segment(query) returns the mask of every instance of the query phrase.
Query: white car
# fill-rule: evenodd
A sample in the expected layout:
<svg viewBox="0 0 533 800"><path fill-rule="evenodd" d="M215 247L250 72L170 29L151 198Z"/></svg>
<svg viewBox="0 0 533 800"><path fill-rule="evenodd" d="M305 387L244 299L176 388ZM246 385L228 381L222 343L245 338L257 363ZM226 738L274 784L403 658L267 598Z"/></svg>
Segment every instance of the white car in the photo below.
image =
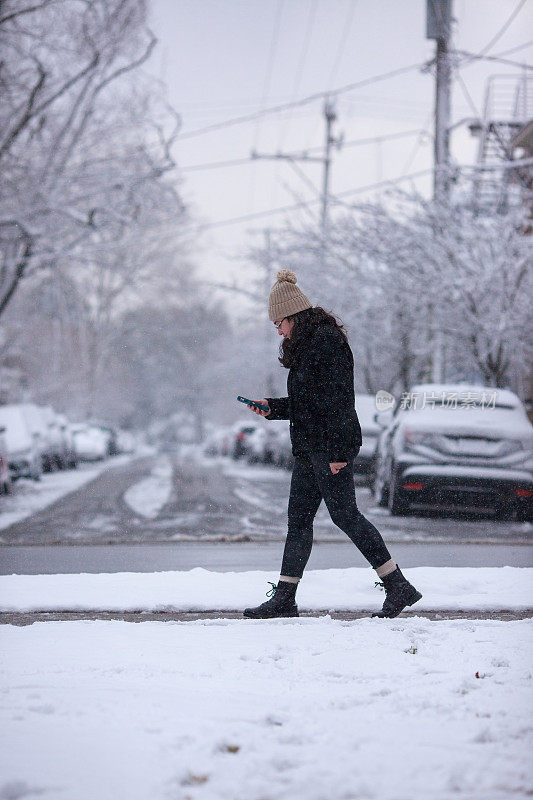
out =
<svg viewBox="0 0 533 800"><path fill-rule="evenodd" d="M369 474L373 474L375 453L380 433L382 429L376 420L377 409L375 395L361 394L357 393L355 405L362 432L362 445L354 463L354 471L360 473Z"/></svg>
<svg viewBox="0 0 533 800"><path fill-rule="evenodd" d="M130 431L122 429L118 429L116 434L118 452L130 454L135 452L136 448L136 440L134 434Z"/></svg>
<svg viewBox="0 0 533 800"><path fill-rule="evenodd" d="M230 444L234 439L234 434L232 426L225 425L223 426L211 427L204 441L202 448L204 453L209 456L228 456L230 452Z"/></svg>
<svg viewBox="0 0 533 800"><path fill-rule="evenodd" d="M36 438L33 434L27 422L21 406L14 404L10 405L0 406L0 428L5 428L3 436L11 476L13 480L21 477L25 477L39 480L42 473L42 463L40 450Z"/></svg>
<svg viewBox="0 0 533 800"><path fill-rule="evenodd" d="M78 459L85 461L91 461L102 460L106 458L108 454L108 438L101 429L87 424L73 425L72 430L75 451Z"/></svg>
<svg viewBox="0 0 533 800"><path fill-rule="evenodd" d="M32 403L22 403L20 407L25 418L27 424L34 438L41 457L42 469L47 470L51 468L51 463L53 459L53 445L50 437L48 425L43 408Z"/></svg>
<svg viewBox="0 0 533 800"><path fill-rule="evenodd" d="M272 420L258 426L256 430L248 436L246 444L247 448L248 459L250 463L255 463L259 462L268 463L276 463L276 455L280 449L280 443L283 439L284 431L288 433L289 429L288 421L284 420Z"/></svg>
<svg viewBox="0 0 533 800"><path fill-rule="evenodd" d="M410 508L423 510L435 507L448 511L488 512L496 516L512 513L520 519L531 520L533 507L533 428L518 397L511 391L463 384L453 385L425 384L414 387L398 405L392 417L387 411L376 417L383 427L376 454L375 498L380 505L387 505L392 513L405 514Z"/></svg>
<svg viewBox="0 0 533 800"><path fill-rule="evenodd" d="M50 471L57 469L64 469L67 465L68 458L59 415L55 411L51 406L45 406L40 408L47 426L48 433L49 451L47 460L45 463L45 468Z"/></svg>

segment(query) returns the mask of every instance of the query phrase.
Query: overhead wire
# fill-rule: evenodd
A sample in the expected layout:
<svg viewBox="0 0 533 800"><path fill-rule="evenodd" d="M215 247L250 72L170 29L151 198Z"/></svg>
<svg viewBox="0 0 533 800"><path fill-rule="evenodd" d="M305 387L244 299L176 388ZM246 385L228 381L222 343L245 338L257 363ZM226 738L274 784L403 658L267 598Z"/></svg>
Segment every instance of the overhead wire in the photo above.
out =
<svg viewBox="0 0 533 800"><path fill-rule="evenodd" d="M212 222L199 226L199 229L203 230L251 221L258 218L270 216L291 211L298 210L306 206L314 205L322 202L322 198L317 198L312 200L259 212L254 212L234 218ZM425 175L433 172L433 167L393 179L380 181L373 184L348 190L338 193L331 198L334 203L338 198L381 188L385 186L392 186L398 183Z"/></svg>
<svg viewBox="0 0 533 800"><path fill-rule="evenodd" d="M533 65L528 64L523 62L519 62L495 56L474 54L467 51L456 49L457 50L450 51L456 55L465 56L465 61L459 65L460 69L469 66L477 60L481 60L495 62L522 69L533 70Z"/></svg>
<svg viewBox="0 0 533 800"><path fill-rule="evenodd" d="M265 106L269 95L274 63L279 39L279 34L284 3L284 0L278 0L272 31L269 48L266 71L261 95L260 106L263 110ZM251 171L249 175L248 192L248 207L253 208L255 204L256 176L256 171ZM252 149L256 151L259 140L262 117L258 117L254 127L253 142Z"/></svg>
<svg viewBox="0 0 533 800"><path fill-rule="evenodd" d="M527 2L527 0L519 0L517 5L504 24L496 33L488 43L477 53L470 53L466 51L454 50L455 53L466 57L466 61L459 66L467 66L477 60L485 60L494 61L520 67L529 66L504 59L503 56L510 54L528 46L531 42L510 49L497 55L489 56L487 54L508 29L518 14Z"/></svg>
<svg viewBox="0 0 533 800"><path fill-rule="evenodd" d="M429 133L425 128L417 128L390 134L385 134L378 136L352 140L343 143L343 148L348 148L358 146L362 146L404 138L418 134ZM244 158L214 162L209 162L179 167L180 172L198 171L203 170L238 166L252 163L255 159L248 157ZM307 148L302 154L306 154L320 151L324 148L320 145ZM300 153L291 154L296 157Z"/></svg>
<svg viewBox="0 0 533 800"><path fill-rule="evenodd" d="M337 72L343 57L346 45L353 21L357 0L349 0L348 14L347 14L341 33L341 38L337 48L334 63L328 79L328 85L331 86L336 78Z"/></svg>
<svg viewBox="0 0 533 800"><path fill-rule="evenodd" d="M307 56L316 16L316 12L318 4L318 0L313 0L309 6L305 32L302 47L293 85L290 102L294 102L299 91ZM293 114L291 113L280 133L278 140L278 149L282 148L284 139L290 124L292 120Z"/></svg>
<svg viewBox="0 0 533 800"><path fill-rule="evenodd" d="M483 55L487 53L501 37L505 33L527 1L528 0L519 0L517 5L505 23L501 28L483 49L479 53L478 55Z"/></svg>
<svg viewBox="0 0 533 800"><path fill-rule="evenodd" d="M533 45L533 40L530 40L527 42L494 55L496 57L502 57L513 53L526 48Z"/></svg>
<svg viewBox="0 0 533 800"><path fill-rule="evenodd" d="M262 116L273 113L279 113L288 109L305 105L329 96L334 96L396 77L421 68L425 65L423 61L413 64L354 82L330 91L321 91L305 97L297 101L284 103L244 115L215 123L178 135L177 140L179 141L208 133L224 128L252 121Z"/></svg>
<svg viewBox="0 0 533 800"><path fill-rule="evenodd" d="M284 0L278 0L278 2L269 49L267 65L260 104L263 108L266 102L268 97L277 47L279 39L279 33L284 3ZM258 136L261 116L258 116L255 129L254 150L257 146Z"/></svg>
<svg viewBox="0 0 533 800"><path fill-rule="evenodd" d="M348 13L341 31L341 36L337 46L331 71L326 85L326 89L324 95L324 100L329 99L332 93L330 88L335 78L340 65L353 20L355 9L356 0L349 0ZM318 120L308 138L308 144L315 139L319 123ZM322 150L324 149L322 145Z"/></svg>

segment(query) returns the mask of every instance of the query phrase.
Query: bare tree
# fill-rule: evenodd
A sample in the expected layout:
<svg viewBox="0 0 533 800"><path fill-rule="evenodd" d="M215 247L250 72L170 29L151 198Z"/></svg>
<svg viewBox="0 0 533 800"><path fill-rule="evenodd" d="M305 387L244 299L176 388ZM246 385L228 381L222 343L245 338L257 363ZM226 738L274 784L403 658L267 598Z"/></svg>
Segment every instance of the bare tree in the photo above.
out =
<svg viewBox="0 0 533 800"><path fill-rule="evenodd" d="M4 178L0 192L0 314L5 310L24 275L53 266L59 258L85 259L96 241L109 243L119 231L123 243L126 226L132 240L138 211L138 196L147 184L159 183L164 174L175 167L169 152L180 120L168 107L155 113L147 85L137 71L135 88L128 77L149 58L157 41L146 25L145 0L52 0L32 3L19 0L4 0L0 6L0 102L0 167Z"/></svg>

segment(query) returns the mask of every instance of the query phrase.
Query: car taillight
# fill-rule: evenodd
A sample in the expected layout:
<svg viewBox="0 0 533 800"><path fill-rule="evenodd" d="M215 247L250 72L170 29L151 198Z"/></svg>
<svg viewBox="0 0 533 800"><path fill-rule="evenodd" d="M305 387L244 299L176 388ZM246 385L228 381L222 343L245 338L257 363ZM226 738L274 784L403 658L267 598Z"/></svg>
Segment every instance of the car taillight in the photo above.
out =
<svg viewBox="0 0 533 800"><path fill-rule="evenodd" d="M424 488L424 484L420 482L410 482L403 484L403 488L405 489L419 491L417 490L421 490Z"/></svg>
<svg viewBox="0 0 533 800"><path fill-rule="evenodd" d="M533 497L533 492L532 490L524 489L514 489L515 493L517 497L520 497L529 498Z"/></svg>

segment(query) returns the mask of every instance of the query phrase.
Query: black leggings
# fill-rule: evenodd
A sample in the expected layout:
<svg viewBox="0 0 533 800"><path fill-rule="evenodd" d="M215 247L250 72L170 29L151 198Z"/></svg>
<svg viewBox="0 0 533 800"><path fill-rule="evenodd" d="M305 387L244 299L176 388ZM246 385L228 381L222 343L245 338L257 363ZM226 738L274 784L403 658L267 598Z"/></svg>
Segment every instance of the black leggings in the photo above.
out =
<svg viewBox="0 0 533 800"><path fill-rule="evenodd" d="M371 565L375 569L388 561L391 557L381 535L374 525L361 514L357 507L353 473L353 459L335 475L331 472L327 454L318 452L296 458L292 476L288 512L288 530L281 570L281 575L301 578L310 555L313 542L313 521L322 499L324 499L332 520L340 529L344 531Z"/></svg>

